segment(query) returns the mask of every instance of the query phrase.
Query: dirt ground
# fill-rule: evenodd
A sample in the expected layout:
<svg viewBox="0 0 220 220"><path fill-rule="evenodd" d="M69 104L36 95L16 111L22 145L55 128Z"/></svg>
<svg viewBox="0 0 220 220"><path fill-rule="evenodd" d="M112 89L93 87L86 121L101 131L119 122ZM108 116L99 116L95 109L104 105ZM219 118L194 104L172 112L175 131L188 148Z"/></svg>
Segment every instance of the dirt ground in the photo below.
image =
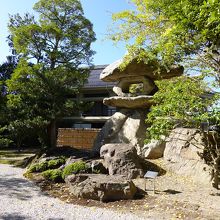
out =
<svg viewBox="0 0 220 220"><path fill-rule="evenodd" d="M95 207L93 208L99 207L116 210L123 213L128 212L135 213L135 214L144 218L161 219L187 219L191 220L193 219L220 220L220 191L216 191L207 186L195 183L188 178L184 178L171 173L166 173L166 174L157 178L155 183L156 191L153 191L153 183L151 180L141 179L136 180L136 184L142 189L146 188L146 195L142 198L137 198L134 200L121 201L104 203L98 201L79 199L70 194L68 187L64 183L60 184L54 184L43 181L39 177L34 179L40 187L49 194L62 200L69 203L85 206Z"/></svg>
<svg viewBox="0 0 220 220"><path fill-rule="evenodd" d="M74 197L69 191L68 187L64 183L58 184L45 181L38 175L34 175L34 181L40 186L43 191L68 203L85 206L89 206L95 209L98 207L115 210L124 213L130 212L142 217L143 219L147 218L159 220L160 219L189 219L220 220L220 191L215 190L209 186L194 183L191 179L182 177L169 172L164 174L164 175L157 177L155 182L156 192L153 192L153 183L151 180L141 179L134 180L136 185L143 190L147 190L145 196L137 198L134 200L121 201L104 203L98 201L79 199ZM16 161L19 159L17 153L18 152L8 151L0 152L0 159L12 159L16 157ZM19 157L27 157L26 153L32 154L33 152L19 152L26 155L19 155Z"/></svg>

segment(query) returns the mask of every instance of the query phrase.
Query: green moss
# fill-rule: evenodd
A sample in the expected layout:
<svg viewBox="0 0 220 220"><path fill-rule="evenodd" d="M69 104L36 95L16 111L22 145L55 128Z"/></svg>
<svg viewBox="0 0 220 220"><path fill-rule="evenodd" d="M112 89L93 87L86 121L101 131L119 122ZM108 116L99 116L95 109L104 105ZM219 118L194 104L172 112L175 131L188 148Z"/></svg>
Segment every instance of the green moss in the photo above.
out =
<svg viewBox="0 0 220 220"><path fill-rule="evenodd" d="M35 164L30 166L28 170L29 173L36 172L42 172L50 169L54 169L58 168L65 163L65 158L63 157L60 158L52 160L39 163Z"/></svg>
<svg viewBox="0 0 220 220"><path fill-rule="evenodd" d="M77 173L83 170L86 170L88 167L86 163L82 161L78 161L65 167L63 171L62 178L65 179L65 177L74 173Z"/></svg>
<svg viewBox="0 0 220 220"><path fill-rule="evenodd" d="M61 157L61 158L53 160L48 161L48 169L54 169L58 168L62 165L65 164L66 161L65 158Z"/></svg>
<svg viewBox="0 0 220 220"><path fill-rule="evenodd" d="M62 171L58 169L53 169L55 170L49 170L42 172L42 176L46 179L54 182L63 182L62 173Z"/></svg>
<svg viewBox="0 0 220 220"><path fill-rule="evenodd" d="M42 172L48 169L48 162L43 162L41 163L35 164L30 166L28 170L29 173L36 172Z"/></svg>

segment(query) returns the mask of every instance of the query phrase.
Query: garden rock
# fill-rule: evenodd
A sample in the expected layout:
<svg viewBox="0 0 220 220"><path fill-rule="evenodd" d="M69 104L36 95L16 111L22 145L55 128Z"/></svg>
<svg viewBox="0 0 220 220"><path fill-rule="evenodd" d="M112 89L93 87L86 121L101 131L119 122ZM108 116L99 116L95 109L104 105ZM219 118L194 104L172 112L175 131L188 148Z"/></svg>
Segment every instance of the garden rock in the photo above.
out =
<svg viewBox="0 0 220 220"><path fill-rule="evenodd" d="M94 160L90 161L86 163L91 170L91 172L95 173L104 174L108 174L108 170L104 167L103 162L103 160Z"/></svg>
<svg viewBox="0 0 220 220"><path fill-rule="evenodd" d="M149 143L144 145L143 151L144 153L144 157L147 159L157 159L163 157L164 152L165 148L165 141L163 140L153 140Z"/></svg>
<svg viewBox="0 0 220 220"><path fill-rule="evenodd" d="M75 196L79 198L98 200L105 202L112 201L133 199L137 190L134 184L131 180L127 180L124 176L111 176L99 174L75 174L77 175L73 175L66 177L65 181L68 185L70 189L70 192Z"/></svg>
<svg viewBox="0 0 220 220"><path fill-rule="evenodd" d="M94 142L93 151L99 154L101 146L104 144L113 142L114 143L120 142L117 137L116 138L118 132L120 131L123 126L123 125L129 116L130 114L128 110L123 110L120 112L116 112L111 118L107 120L105 124L101 130L98 134L96 139Z"/></svg>
<svg viewBox="0 0 220 220"><path fill-rule="evenodd" d="M144 160L140 157L137 154L136 148L133 146L129 144L105 144L107 145L103 145L100 151L100 156L105 159L104 160L104 166L109 170L109 174L112 175L116 175L116 174L120 175L124 175L129 179L131 179L139 177L143 177L145 169L144 164Z"/></svg>
<svg viewBox="0 0 220 220"><path fill-rule="evenodd" d="M93 150L98 153L99 153L100 149L104 144L113 143L121 143L134 145L136 149L138 154L141 154L143 149L144 143L144 141L146 137L146 132L147 126L145 122L145 120L147 112L146 110L125 110L125 109L120 112L115 113L105 124L98 135L94 145Z"/></svg>
<svg viewBox="0 0 220 220"><path fill-rule="evenodd" d="M205 144L202 137L197 129L183 128L176 128L171 132L169 136L166 140L166 146L164 152L164 159L168 161L175 162L177 162L180 158L181 157L188 159L200 160L202 158L198 155L202 153L203 153L204 148Z"/></svg>
<svg viewBox="0 0 220 220"><path fill-rule="evenodd" d="M203 153L204 148L205 144L201 135L198 130L194 129L184 128L175 128L166 140L166 144L164 152L164 158L166 162L167 168L174 172L183 176L187 176L192 178L196 181L201 183L210 184L211 177L210 173L210 168L204 161L201 157Z"/></svg>

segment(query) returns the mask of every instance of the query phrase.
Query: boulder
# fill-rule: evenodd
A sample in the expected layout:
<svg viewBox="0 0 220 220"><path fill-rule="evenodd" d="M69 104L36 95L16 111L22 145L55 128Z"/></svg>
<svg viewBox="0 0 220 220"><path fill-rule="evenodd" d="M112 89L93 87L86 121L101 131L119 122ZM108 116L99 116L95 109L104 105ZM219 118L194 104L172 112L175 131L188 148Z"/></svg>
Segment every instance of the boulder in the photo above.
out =
<svg viewBox="0 0 220 220"><path fill-rule="evenodd" d="M120 67L124 60L120 59L106 67L103 71L100 76L100 79L106 82L110 82L119 81L123 78L133 77L140 76L145 76L153 80L168 79L173 77L182 75L183 73L184 68L181 66L173 66L168 70L165 68L161 67L160 70L158 69L159 63L150 63L150 62L147 64L142 61L138 61L137 59L133 59L124 69L121 69Z"/></svg>
<svg viewBox="0 0 220 220"><path fill-rule="evenodd" d="M108 170L110 175L114 175L116 174L120 175L124 175L129 179L131 179L139 177L143 177L143 176L145 172L144 161L141 157L137 155L137 152L135 147L129 144L106 144L101 147L100 154L101 157L104 158L104 165Z"/></svg>
<svg viewBox="0 0 220 220"><path fill-rule="evenodd" d="M104 144L109 143L115 143L119 142L120 144L120 140L118 140L117 135L119 131L120 131L130 114L128 110L123 110L120 112L116 112L111 118L107 120L105 124L102 128L100 132L98 134L94 142L93 151L94 152L99 154L101 146Z"/></svg>
<svg viewBox="0 0 220 220"><path fill-rule="evenodd" d="M141 110L137 111L133 111L131 115L125 122L123 126L117 135L119 139L122 143L126 143L130 144L136 148L138 155L141 155L142 153L143 148L145 139L146 139L146 133L147 125L145 122L147 111L145 110Z"/></svg>
<svg viewBox="0 0 220 220"><path fill-rule="evenodd" d="M108 170L105 168L103 164L103 160L101 159L96 159L98 160L93 160L86 163L89 168L91 168L91 172L96 173L104 174L108 174Z"/></svg>
<svg viewBox="0 0 220 220"><path fill-rule="evenodd" d="M111 176L99 174L77 174L75 175L71 175L66 178L65 181L68 185L70 189L70 192L75 196L79 198L98 200L105 202L111 201L132 199L134 196L137 190L134 184L131 180L127 180L125 177L117 175L115 176Z"/></svg>
<svg viewBox="0 0 220 220"><path fill-rule="evenodd" d="M152 96L144 95L138 95L140 96L132 97L125 97L115 96L107 98L104 98L103 102L104 104L109 106L122 108L133 109L138 109L142 108L144 109L148 108L149 109L152 105L153 103Z"/></svg>
<svg viewBox="0 0 220 220"><path fill-rule="evenodd" d="M163 157L164 152L165 148L165 141L163 140L153 140L149 143L144 145L143 150L144 157L147 159L157 159Z"/></svg>
<svg viewBox="0 0 220 220"><path fill-rule="evenodd" d="M180 158L190 159L195 160L201 160L200 154L203 153L204 148L205 144L202 137L197 129L185 128L176 128L171 132L169 136L166 140L166 146L164 152L164 159L171 162L178 162Z"/></svg>
<svg viewBox="0 0 220 220"><path fill-rule="evenodd" d="M206 184L210 184L211 179L211 175L210 168L204 161L201 157L203 153L204 148L205 144L202 136L197 129L182 128L175 128L166 140L166 144L164 152L164 160L165 158L167 168L172 171L180 175L189 177L193 179L194 181Z"/></svg>
<svg viewBox="0 0 220 220"><path fill-rule="evenodd" d="M121 110L121 112L118 112L113 115L105 124L98 135L97 136L96 140L93 142L95 143L93 148L94 152L95 152L99 153L101 146L108 143L119 143L132 144L137 150L138 154L141 154L143 146L144 146L144 141L146 137L146 132L147 126L145 122L145 120L147 112L146 110L130 110L126 109L128 110Z"/></svg>

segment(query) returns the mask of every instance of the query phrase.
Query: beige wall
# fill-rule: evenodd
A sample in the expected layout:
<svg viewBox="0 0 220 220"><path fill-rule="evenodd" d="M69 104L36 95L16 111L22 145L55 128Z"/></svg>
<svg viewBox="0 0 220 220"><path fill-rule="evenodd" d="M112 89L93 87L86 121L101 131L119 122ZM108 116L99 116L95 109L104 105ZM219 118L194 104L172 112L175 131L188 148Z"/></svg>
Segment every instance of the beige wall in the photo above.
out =
<svg viewBox="0 0 220 220"><path fill-rule="evenodd" d="M58 131L57 146L59 147L66 146L70 146L74 148L79 149L92 150L93 144L96 137L100 130L101 129L81 129L63 128L59 128Z"/></svg>

